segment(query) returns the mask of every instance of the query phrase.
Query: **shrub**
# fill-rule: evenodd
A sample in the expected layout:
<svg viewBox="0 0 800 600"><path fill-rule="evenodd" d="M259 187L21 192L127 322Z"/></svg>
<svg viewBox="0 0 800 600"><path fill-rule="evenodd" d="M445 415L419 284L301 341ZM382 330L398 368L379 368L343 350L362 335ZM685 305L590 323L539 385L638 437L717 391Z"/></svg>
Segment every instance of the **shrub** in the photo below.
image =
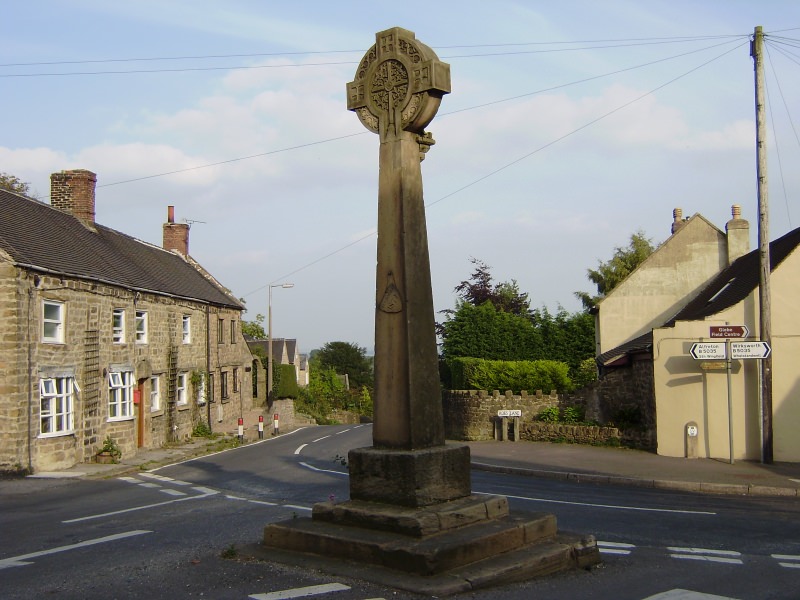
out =
<svg viewBox="0 0 800 600"><path fill-rule="evenodd" d="M547 360L531 361L505 361L458 357L447 361L453 389L511 390L517 392L523 390L557 390L563 392L574 388L569 376L569 366L565 363Z"/></svg>
<svg viewBox="0 0 800 600"><path fill-rule="evenodd" d="M549 407L540 411L536 417L537 421L545 422L554 423L558 422L560 417L558 407L554 406L553 407Z"/></svg>

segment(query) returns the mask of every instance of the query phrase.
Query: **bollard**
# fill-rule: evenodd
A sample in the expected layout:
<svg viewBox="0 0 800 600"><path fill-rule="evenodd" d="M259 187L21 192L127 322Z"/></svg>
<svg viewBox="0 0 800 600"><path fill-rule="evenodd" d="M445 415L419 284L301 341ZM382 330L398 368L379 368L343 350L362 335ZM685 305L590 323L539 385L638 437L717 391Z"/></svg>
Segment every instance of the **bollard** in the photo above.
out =
<svg viewBox="0 0 800 600"><path fill-rule="evenodd" d="M279 429L279 415L280 414L276 413L273 416L273 435L278 435L280 434Z"/></svg>
<svg viewBox="0 0 800 600"><path fill-rule="evenodd" d="M258 420L258 435L259 439L263 439L264 435L264 430L263 415L259 415Z"/></svg>
<svg viewBox="0 0 800 600"><path fill-rule="evenodd" d="M244 435L243 418L239 418L238 421L238 433L239 443L243 443L244 439Z"/></svg>
<svg viewBox="0 0 800 600"><path fill-rule="evenodd" d="M698 428L697 423L692 421L686 424L685 429L685 440L686 458L698 458Z"/></svg>

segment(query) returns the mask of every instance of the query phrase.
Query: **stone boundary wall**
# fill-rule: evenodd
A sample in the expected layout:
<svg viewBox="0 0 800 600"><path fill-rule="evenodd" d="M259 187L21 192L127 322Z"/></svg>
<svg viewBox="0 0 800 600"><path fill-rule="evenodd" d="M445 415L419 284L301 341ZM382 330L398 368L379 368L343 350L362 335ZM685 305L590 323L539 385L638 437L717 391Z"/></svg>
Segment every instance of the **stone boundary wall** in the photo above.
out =
<svg viewBox="0 0 800 600"><path fill-rule="evenodd" d="M617 443L623 438L620 430L614 427L587 426L556 423L546 423L527 421L520 424L520 438L525 441L542 441L597 445L607 445Z"/></svg>
<svg viewBox="0 0 800 600"><path fill-rule="evenodd" d="M494 439L494 424L498 410L522 410L522 421L528 421L546 408L559 405L559 395L554 391L544 395L540 389L533 396L523 390L518 396L507 390L503 395L497 389L491 393L481 390L445 390L443 394L443 406L445 429L445 438L454 440L473 441Z"/></svg>

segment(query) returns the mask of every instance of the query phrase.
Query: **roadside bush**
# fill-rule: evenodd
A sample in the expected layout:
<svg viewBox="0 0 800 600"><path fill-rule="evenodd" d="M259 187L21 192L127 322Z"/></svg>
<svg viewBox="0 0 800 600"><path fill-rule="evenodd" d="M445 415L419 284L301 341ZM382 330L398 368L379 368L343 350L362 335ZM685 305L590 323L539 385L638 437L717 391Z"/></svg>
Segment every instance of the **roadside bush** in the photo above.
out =
<svg viewBox="0 0 800 600"><path fill-rule="evenodd" d="M452 389L510 390L517 392L524 390L556 390L560 392L571 391L574 387L569 376L569 366L565 363L547 360L529 361L507 361L457 357L446 360L446 371L449 372Z"/></svg>

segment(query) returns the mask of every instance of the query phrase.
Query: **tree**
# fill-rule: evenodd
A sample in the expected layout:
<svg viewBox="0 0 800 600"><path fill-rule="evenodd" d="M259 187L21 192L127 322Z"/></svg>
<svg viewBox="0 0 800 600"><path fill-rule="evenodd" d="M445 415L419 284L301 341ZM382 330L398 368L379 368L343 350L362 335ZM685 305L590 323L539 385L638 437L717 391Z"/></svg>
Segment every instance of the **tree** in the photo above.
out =
<svg viewBox="0 0 800 600"><path fill-rule="evenodd" d="M509 282L503 282L493 285L489 266L479 259L471 258L470 262L476 267L469 280L463 281L453 289L464 302L477 306L489 302L498 310L526 317L530 311L530 304L527 293L520 293L517 282L513 279Z"/></svg>
<svg viewBox="0 0 800 600"><path fill-rule="evenodd" d="M598 269L587 269L587 276L597 287L597 295L593 296L586 292L575 292L575 296L580 300L587 311L596 306L599 301L607 295L649 256L655 249L651 239L645 237L641 230L631 235L628 247L616 247L612 258L606 262L598 261Z"/></svg>
<svg viewBox="0 0 800 600"><path fill-rule="evenodd" d="M243 334L254 339L261 339L259 340L267 339L268 336L264 329L264 322L265 318L263 314L257 314L254 321L248 321L242 320L241 325L241 329Z"/></svg>
<svg viewBox="0 0 800 600"><path fill-rule="evenodd" d="M338 341L326 343L313 357L321 369L332 369L339 375L347 375L352 388L359 388L363 386L373 387L373 373L372 360L366 356L366 349L353 343Z"/></svg>
<svg viewBox="0 0 800 600"><path fill-rule="evenodd" d="M4 172L0 172L0 188L14 192L29 195L30 187L29 183L21 181L20 179L13 175Z"/></svg>

